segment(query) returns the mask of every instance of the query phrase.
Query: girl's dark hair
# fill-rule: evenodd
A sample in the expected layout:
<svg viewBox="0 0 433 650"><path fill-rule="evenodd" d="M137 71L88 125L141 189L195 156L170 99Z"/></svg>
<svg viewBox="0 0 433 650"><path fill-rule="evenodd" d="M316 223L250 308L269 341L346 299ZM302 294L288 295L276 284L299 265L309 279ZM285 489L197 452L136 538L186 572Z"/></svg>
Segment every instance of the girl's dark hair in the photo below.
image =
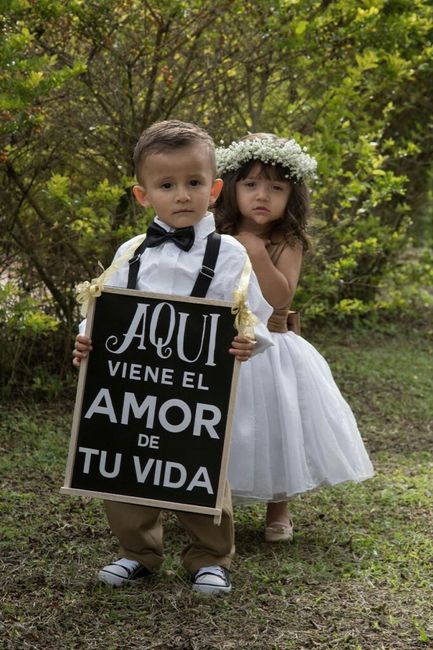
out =
<svg viewBox="0 0 433 650"><path fill-rule="evenodd" d="M291 183L291 191L284 215L280 220L273 222L269 233L270 239L284 237L290 245L300 243L305 253L310 247L309 239L306 233L307 222L310 214L310 200L308 187L304 181L298 181L292 177L289 170L278 164L274 166L257 160L250 160L237 170L224 174L223 178L224 184L221 192L214 206L214 211L217 229L221 233L233 235L237 234L237 225L241 217L236 198L236 182L247 178L253 167L258 164L261 168L261 173L268 179ZM266 136L270 138L270 134L255 134L242 139L248 139Z"/></svg>

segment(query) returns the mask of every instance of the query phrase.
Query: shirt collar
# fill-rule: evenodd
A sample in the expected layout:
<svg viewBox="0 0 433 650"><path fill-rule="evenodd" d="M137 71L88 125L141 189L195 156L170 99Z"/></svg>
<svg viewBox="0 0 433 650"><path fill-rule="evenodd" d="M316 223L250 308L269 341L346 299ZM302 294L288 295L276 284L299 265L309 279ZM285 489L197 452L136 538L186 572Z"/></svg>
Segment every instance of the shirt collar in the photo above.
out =
<svg viewBox="0 0 433 650"><path fill-rule="evenodd" d="M215 231L215 223L214 216L211 212L207 212L199 222L195 224L194 228L195 234L195 239L202 239L206 238L209 234ZM174 229L163 221L157 216L155 216L154 221L166 230L170 231Z"/></svg>

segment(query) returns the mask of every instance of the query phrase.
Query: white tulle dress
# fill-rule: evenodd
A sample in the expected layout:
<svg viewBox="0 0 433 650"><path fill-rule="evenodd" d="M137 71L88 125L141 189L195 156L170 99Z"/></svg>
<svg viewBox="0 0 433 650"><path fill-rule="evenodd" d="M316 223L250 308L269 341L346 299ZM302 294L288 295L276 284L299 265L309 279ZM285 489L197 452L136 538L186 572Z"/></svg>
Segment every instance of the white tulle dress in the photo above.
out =
<svg viewBox="0 0 433 650"><path fill-rule="evenodd" d="M233 426L229 465L229 478L235 503L254 501L279 501L322 485L332 485L347 481L360 482L373 476L373 467L365 448L352 411L338 389L327 363L317 350L303 338L292 331L281 332L287 321L288 309L275 311L269 323L275 345L241 365ZM279 250L268 250L274 262Z"/></svg>

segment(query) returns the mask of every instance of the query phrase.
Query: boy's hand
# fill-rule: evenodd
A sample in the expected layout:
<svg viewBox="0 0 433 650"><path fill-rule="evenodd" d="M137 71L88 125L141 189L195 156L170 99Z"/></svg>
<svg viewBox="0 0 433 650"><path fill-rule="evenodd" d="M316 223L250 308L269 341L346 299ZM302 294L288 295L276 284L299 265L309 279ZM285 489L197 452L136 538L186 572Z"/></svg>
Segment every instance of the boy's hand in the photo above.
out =
<svg viewBox="0 0 433 650"><path fill-rule="evenodd" d="M82 335L77 335L75 341L75 347L72 353L73 359L72 363L75 367L79 367L82 359L86 358L92 349L92 342L90 338L86 336Z"/></svg>
<svg viewBox="0 0 433 650"><path fill-rule="evenodd" d="M246 361L250 358L254 349L256 342L244 336L236 336L232 342L232 346L229 350L229 353L235 356L237 360L242 361L240 362Z"/></svg>

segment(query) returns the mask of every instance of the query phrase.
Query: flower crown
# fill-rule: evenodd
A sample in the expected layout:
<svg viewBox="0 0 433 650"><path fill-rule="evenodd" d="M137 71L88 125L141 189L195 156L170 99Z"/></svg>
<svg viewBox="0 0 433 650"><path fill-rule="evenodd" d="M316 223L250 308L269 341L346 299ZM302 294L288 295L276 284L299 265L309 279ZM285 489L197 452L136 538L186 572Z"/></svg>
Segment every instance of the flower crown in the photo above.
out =
<svg viewBox="0 0 433 650"><path fill-rule="evenodd" d="M305 152L307 148L303 148L293 139L286 141L260 137L252 139L233 142L227 147L216 147L216 153L217 171L220 176L238 169L250 160L257 160L265 164L274 165L279 164L290 171L290 175L299 181L316 178L317 161Z"/></svg>

